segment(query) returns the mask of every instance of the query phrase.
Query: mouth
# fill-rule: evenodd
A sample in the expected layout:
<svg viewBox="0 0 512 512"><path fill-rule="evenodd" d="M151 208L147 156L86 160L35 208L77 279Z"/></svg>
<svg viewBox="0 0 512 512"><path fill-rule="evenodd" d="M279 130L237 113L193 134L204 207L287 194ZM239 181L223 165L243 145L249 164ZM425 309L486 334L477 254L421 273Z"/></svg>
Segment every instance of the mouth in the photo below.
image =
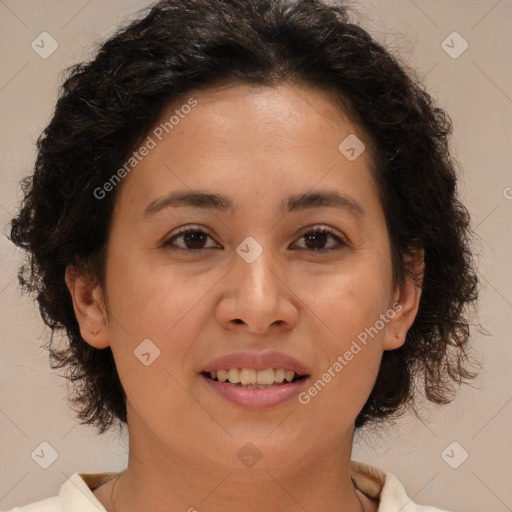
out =
<svg viewBox="0 0 512 512"><path fill-rule="evenodd" d="M207 388L218 397L238 406L251 409L260 409L288 403L303 390L309 380L311 371L297 359L277 351L270 350L257 353L246 352L232 353L216 359L204 366L199 374Z"/></svg>
<svg viewBox="0 0 512 512"><path fill-rule="evenodd" d="M281 368L268 368L261 370L257 370L253 368L230 368L207 372L201 372L205 377L215 382L226 383L238 387L249 389L267 389L286 385L290 383L307 379L308 374L299 374L292 370Z"/></svg>

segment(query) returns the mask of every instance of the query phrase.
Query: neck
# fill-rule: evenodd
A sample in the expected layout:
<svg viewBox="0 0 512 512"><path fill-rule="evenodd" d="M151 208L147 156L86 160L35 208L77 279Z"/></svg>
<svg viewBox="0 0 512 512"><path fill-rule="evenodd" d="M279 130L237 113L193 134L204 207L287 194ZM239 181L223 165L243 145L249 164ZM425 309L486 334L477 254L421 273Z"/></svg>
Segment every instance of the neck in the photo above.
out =
<svg viewBox="0 0 512 512"><path fill-rule="evenodd" d="M250 470L222 465L199 454L184 453L177 449L160 446L148 437L136 436L137 442L130 441L128 466L116 481L113 496L113 507L109 500L107 509L117 512L128 512L144 510L188 511L233 512L241 510L248 512L294 512L305 510L323 510L327 512L366 512L368 501L355 489L350 476L350 458L352 437L335 446L328 447L324 451L308 457L293 458L271 467L256 463Z"/></svg>

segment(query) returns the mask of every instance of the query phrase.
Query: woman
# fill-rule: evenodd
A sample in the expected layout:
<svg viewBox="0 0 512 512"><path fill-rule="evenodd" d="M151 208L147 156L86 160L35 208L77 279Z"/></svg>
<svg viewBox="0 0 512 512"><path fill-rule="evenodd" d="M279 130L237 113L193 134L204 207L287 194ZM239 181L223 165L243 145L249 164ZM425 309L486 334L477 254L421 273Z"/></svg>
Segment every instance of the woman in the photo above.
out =
<svg viewBox="0 0 512 512"><path fill-rule="evenodd" d="M52 120L40 138L35 173L24 181L25 201L12 223L11 240L29 252L29 264L19 273L22 285L37 296L44 321L54 330L65 329L70 345L59 351L52 338L48 344L54 368L67 368L76 391L70 398L81 422L96 426L101 434L116 425L129 431L129 461L123 473L74 474L56 496L14 511L101 510L124 512L147 510L271 511L324 510L343 512L440 511L413 503L396 476L350 459L355 430L396 417L414 406L413 380L422 376L423 394L434 403L447 403L455 384L475 376L469 367L467 307L476 302L478 284L470 248L469 214L456 196L456 171L447 146L452 123L413 76L351 19L345 7L314 0L169 0L156 3L146 14L107 40L92 61L73 67L64 85Z"/></svg>

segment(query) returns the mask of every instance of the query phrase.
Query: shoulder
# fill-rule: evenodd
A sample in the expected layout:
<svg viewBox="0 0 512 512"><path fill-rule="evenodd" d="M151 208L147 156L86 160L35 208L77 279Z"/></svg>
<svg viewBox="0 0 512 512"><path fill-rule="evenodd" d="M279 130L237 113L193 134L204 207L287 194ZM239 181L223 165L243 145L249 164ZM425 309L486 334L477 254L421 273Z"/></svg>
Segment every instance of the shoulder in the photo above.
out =
<svg viewBox="0 0 512 512"><path fill-rule="evenodd" d="M51 497L22 506L16 507L5 512L68 512L71 510L79 510L82 512L106 512L104 508L92 491L109 480L118 473L108 473L94 473L87 474L79 473L75 473L70 477L61 485L58 496Z"/></svg>
<svg viewBox="0 0 512 512"><path fill-rule="evenodd" d="M358 489L371 499L375 500L379 503L378 512L450 512L443 509L415 504L407 494L405 489L396 476L391 473L387 473L373 466L355 461L351 461L351 466L350 468L352 480Z"/></svg>

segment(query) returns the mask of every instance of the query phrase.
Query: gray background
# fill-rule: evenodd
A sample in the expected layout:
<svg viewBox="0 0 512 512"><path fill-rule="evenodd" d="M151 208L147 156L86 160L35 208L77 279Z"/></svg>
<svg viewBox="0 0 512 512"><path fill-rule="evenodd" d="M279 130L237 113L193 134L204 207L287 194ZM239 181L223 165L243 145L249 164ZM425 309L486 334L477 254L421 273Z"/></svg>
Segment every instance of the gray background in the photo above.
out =
<svg viewBox="0 0 512 512"><path fill-rule="evenodd" d="M472 215L477 233L482 237L479 268L484 286L480 304L480 320L492 335L474 334L474 347L484 362L484 369L473 387L463 387L454 403L439 409L425 405L423 421L408 416L384 433L363 439L355 445L353 457L396 474L416 502L462 512L512 511L512 446L510 434L512 423L512 386L509 380L512 348L508 321L512 314L512 243L511 239L512 201L511 147L512 73L510 64L512 0L392 1L376 0L352 3L360 11L362 25L420 73L433 96L449 112L454 123L453 152L464 168L460 192ZM78 426L66 406L64 380L50 371L46 353L38 347L46 334L35 303L19 293L15 276L22 255L0 234L0 309L1 313L0 406L0 509L6 509L57 494L61 484L74 472L118 471L126 465L125 443L113 435L96 436L94 429ZM64 67L89 57L95 46L131 14L149 3L141 0L60 0L56 1L0 0L0 40L1 48L0 87L1 125L0 216L3 234L20 198L17 181L31 171L35 155L34 142L50 118ZM59 43L56 51L44 60L30 45L46 31ZM58 452L58 458L45 470L30 456L45 441ZM455 59L464 42L452 32L456 31L468 44L467 50ZM470 456L456 469L451 468L462 460L465 452Z"/></svg>

